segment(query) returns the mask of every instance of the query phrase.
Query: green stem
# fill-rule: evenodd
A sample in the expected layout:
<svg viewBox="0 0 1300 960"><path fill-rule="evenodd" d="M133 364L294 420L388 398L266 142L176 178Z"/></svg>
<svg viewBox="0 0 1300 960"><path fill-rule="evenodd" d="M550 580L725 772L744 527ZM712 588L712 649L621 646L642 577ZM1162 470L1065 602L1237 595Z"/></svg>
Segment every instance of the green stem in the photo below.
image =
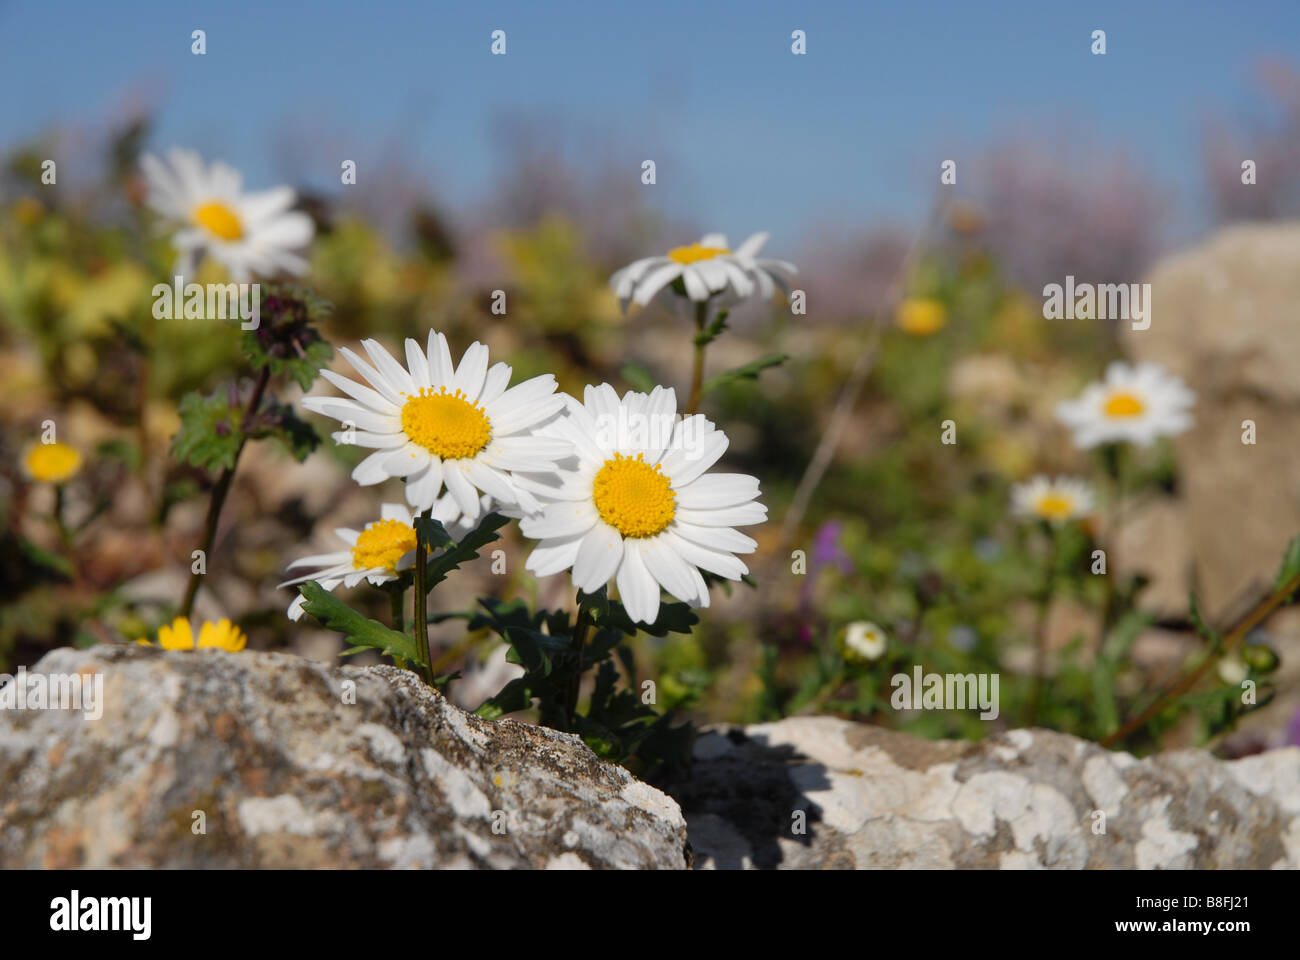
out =
<svg viewBox="0 0 1300 960"><path fill-rule="evenodd" d="M1038 721L1046 685L1048 650L1048 626L1051 603L1055 591L1058 544L1056 532L1048 529L1050 546L1047 560L1048 566L1037 604L1035 631L1035 651L1033 688L1028 713L1028 725L1033 727Z"/></svg>
<svg viewBox="0 0 1300 960"><path fill-rule="evenodd" d="M399 582L385 584L384 588L389 595L390 601L390 607L393 629L401 633L405 633L404 608L404 591ZM397 666L401 669L407 669L408 665L405 658L395 656L394 659Z"/></svg>
<svg viewBox="0 0 1300 960"><path fill-rule="evenodd" d="M428 635L427 614L428 587L427 580L427 563L428 559L427 542L422 535L420 527L417 525L417 541L415 563L414 627L417 650L422 659L421 668L426 682L432 685L433 681L432 666ZM432 506L423 512L422 517L430 517L432 512Z"/></svg>
<svg viewBox="0 0 1300 960"><path fill-rule="evenodd" d="M684 414L688 416L697 412L701 400L705 354L708 344L700 342L699 338L705 329L708 308L707 301L703 301L695 303L695 315L696 337L694 344L694 354L691 387L688 403Z"/></svg>
<svg viewBox="0 0 1300 960"><path fill-rule="evenodd" d="M70 551L72 543L72 537L64 517L65 501L64 485L60 483L55 485L55 501L53 519L60 543L65 552Z"/></svg>
<svg viewBox="0 0 1300 960"><path fill-rule="evenodd" d="M270 379L270 369L267 365L261 369L241 422L241 431L245 436L236 450L231 466L223 469L213 490L205 522L202 550L205 570L215 538L218 522L224 503L232 484L239 458L246 443L246 434L259 407ZM185 618L190 617L203 573L192 572L179 615Z"/></svg>
<svg viewBox="0 0 1300 960"><path fill-rule="evenodd" d="M573 675L569 682L566 692L566 725L570 731L574 730L578 697L582 674L582 664L581 659L590 625L589 611L585 602L580 602L573 634L571 640L571 648L577 656L577 664Z"/></svg>

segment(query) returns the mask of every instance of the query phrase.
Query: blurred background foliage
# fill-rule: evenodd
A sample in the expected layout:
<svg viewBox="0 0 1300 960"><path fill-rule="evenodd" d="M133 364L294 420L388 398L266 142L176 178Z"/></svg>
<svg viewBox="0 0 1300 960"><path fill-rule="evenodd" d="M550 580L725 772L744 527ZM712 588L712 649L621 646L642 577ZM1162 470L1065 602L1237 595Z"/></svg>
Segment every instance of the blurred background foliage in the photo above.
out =
<svg viewBox="0 0 1300 960"><path fill-rule="evenodd" d="M1073 449L1052 413L1119 352L1114 329L1093 320L1041 322L1041 282L1071 273L1135 281L1152 257L1162 195L1124 164L1090 165L1087 177L1028 146L986 156L988 193L937 204L929 228L916 236L887 224L793 248L778 235L764 252L798 262L810 312L793 316L784 301L741 308L709 356L713 373L779 350L792 356L786 365L710 394L703 409L732 437L728 466L759 476L771 514L751 569L759 586L716 587L714 606L692 634L638 639L638 670L658 683L661 708L678 708L699 721L762 721L802 711L828 712L934 736L974 737L1029 722L1096 738L1112 730L1144 693L1187 662L1187 654L1155 664L1128 655L1156 616L1132 612L1101 637L1102 579L1088 575L1086 559L1099 533L1096 519L1051 536L1008 513L1009 486L1036 472L1085 474L1099 484L1103 513L1111 493L1092 460ZM216 389L241 376L237 330L210 320L153 320L151 286L171 278L172 250L146 209L135 164L150 126L141 116L104 136L94 179L56 187L41 184L41 158L59 154L57 141L30 143L3 157L0 234L0 570L0 671L31 663L55 645L134 640L171 616L180 599L213 477L168 456L182 394ZM631 361L681 390L689 370L690 320L661 306L623 316L606 280L624 262L686 241L719 225L664 222L622 179L594 178L521 150L506 167L494 208L455 217L392 170L383 179L388 202L364 191L301 198L319 226L305 285L334 305L324 332L334 346L446 331L457 354L477 339L514 365L516 379L552 371L567 392L604 380L626 390L621 371ZM367 522L381 497L348 481L360 451L326 442L302 467L274 448L249 454L227 508L197 613L234 617L257 649L289 649L327 660L340 651L336 635L283 617L292 593L274 588L287 561L324 543L333 527ZM987 724L972 711L897 712L889 707L890 676L919 664L928 672L1000 673L1001 717ZM826 474L786 543L781 532L788 506L856 359L870 349L875 363ZM51 523L54 492L23 477L20 457L48 419L86 461L65 492L74 546L63 545ZM439 599L524 594L551 607L571 602L561 577L539 582L521 570L527 545L508 527L509 575L460 570ZM461 666L470 706L501 680L501 647L453 619L437 629L439 672ZM1200 703L1191 724L1162 723L1137 746L1202 741L1225 728L1219 702ZM1133 492L1177 490L1179 471L1167 446L1145 451L1134 466ZM890 638L883 658L866 664L845 658L843 629L857 619L877 622ZM1045 696L1032 675L1035 636L1047 620L1056 642ZM350 598L383 619L386 597ZM506 291L506 315L492 314L493 290ZM1041 599L1048 570L1055 569L1055 599ZM957 423L954 445L940 442L945 420ZM1188 623L1166 617L1165 626L1192 635ZM210 262L200 282L224 278Z"/></svg>

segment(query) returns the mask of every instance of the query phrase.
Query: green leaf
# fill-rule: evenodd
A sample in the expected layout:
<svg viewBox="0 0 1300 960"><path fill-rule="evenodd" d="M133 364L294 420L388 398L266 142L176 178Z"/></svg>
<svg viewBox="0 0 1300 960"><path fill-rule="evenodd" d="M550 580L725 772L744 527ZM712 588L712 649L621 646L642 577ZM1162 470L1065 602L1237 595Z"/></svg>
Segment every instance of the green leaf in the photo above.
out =
<svg viewBox="0 0 1300 960"><path fill-rule="evenodd" d="M441 522L430 517L420 515L415 518L414 527L418 535L425 543L437 548L449 546L454 543L454 539Z"/></svg>
<svg viewBox="0 0 1300 960"><path fill-rule="evenodd" d="M477 559L479 550L501 537L495 531L509 522L509 518L494 512L488 514L473 531L469 532L460 542L440 555L431 559L428 564L426 581L429 591L445 579L449 573L465 563Z"/></svg>
<svg viewBox="0 0 1300 960"><path fill-rule="evenodd" d="M724 309L719 312L706 328L695 335L694 344L701 347L710 343L726 329L726 321L730 311Z"/></svg>
<svg viewBox="0 0 1300 960"><path fill-rule="evenodd" d="M657 637L664 637L669 632L689 634L699 618L687 604L679 602L661 604L655 623L649 625L633 622L619 601L610 600L608 613L596 617L596 623L618 629L629 636L634 636L641 631Z"/></svg>
<svg viewBox="0 0 1300 960"><path fill-rule="evenodd" d="M272 438L278 440L298 462L303 462L319 446L320 438L315 429L299 417L292 407L271 399L257 417L257 424L249 434L252 439Z"/></svg>
<svg viewBox="0 0 1300 960"><path fill-rule="evenodd" d="M1279 590L1289 581L1300 575L1300 536L1296 536L1290 540L1285 550L1281 567L1278 574L1274 589Z"/></svg>
<svg viewBox="0 0 1300 960"><path fill-rule="evenodd" d="M303 609L329 628L342 632L356 647L369 647L389 656L398 657L422 666L427 665L420 656L415 641L411 636L396 631L374 620L362 616L314 581L307 581L298 587L304 599Z"/></svg>
<svg viewBox="0 0 1300 960"><path fill-rule="evenodd" d="M770 354L761 358L714 377L705 382L702 389L702 393L707 393L721 386L742 380L752 380L757 379L761 372L765 369L783 364L789 358L789 354Z"/></svg>
<svg viewBox="0 0 1300 960"><path fill-rule="evenodd" d="M181 462L204 469L211 470L232 468L244 437L242 431L242 411L231 406L228 396L219 392L207 397L194 393L187 394L182 398L179 408L181 426L172 439L172 454Z"/></svg>
<svg viewBox="0 0 1300 960"><path fill-rule="evenodd" d="M643 366L634 362L628 362L622 367L621 372L623 379L637 391L648 393L654 390L656 382L652 374Z"/></svg>

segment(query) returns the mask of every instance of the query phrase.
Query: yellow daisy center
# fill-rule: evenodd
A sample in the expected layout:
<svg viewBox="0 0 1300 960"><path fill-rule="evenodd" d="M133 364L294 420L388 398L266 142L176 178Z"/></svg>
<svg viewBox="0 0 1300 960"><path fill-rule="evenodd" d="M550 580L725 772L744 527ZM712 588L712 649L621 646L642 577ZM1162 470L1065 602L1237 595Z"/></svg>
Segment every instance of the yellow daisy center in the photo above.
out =
<svg viewBox="0 0 1300 960"><path fill-rule="evenodd" d="M658 465L650 466L639 453L635 458L618 455L606 462L593 480L593 499L601 518L625 537L647 537L656 535L668 526L675 514L675 495L671 488L669 478L662 473Z"/></svg>
<svg viewBox="0 0 1300 960"><path fill-rule="evenodd" d="M370 524L361 532L352 550L352 560L355 569L383 568L395 573L399 560L417 546L416 534L412 526L395 519L385 519Z"/></svg>
<svg viewBox="0 0 1300 960"><path fill-rule="evenodd" d="M1141 415L1145 410L1145 405L1142 399L1133 393L1125 391L1117 391L1110 394L1104 407L1104 411L1107 416L1123 418Z"/></svg>
<svg viewBox="0 0 1300 960"><path fill-rule="evenodd" d="M422 389L418 395L410 397L403 406L401 413L402 427L408 438L443 459L459 459L473 457L487 445L491 438L491 424L481 407L468 401L459 389L449 394L444 386L436 392L428 388Z"/></svg>
<svg viewBox="0 0 1300 960"><path fill-rule="evenodd" d="M732 252L726 248L702 246L698 241L689 245L676 247L669 251L668 258L682 264L689 264L718 257Z"/></svg>
<svg viewBox="0 0 1300 960"><path fill-rule="evenodd" d="M209 201L196 207L193 214L195 221L213 235L225 241L235 241L241 239L244 234L242 224L237 214L227 205L218 201Z"/></svg>
<svg viewBox="0 0 1300 960"><path fill-rule="evenodd" d="M35 444L25 455L25 465L27 473L37 482L61 483L76 473L81 464L81 454L74 448L64 443L55 442Z"/></svg>
<svg viewBox="0 0 1300 960"><path fill-rule="evenodd" d="M1073 513L1074 503L1072 499L1064 494L1053 492L1041 496L1035 505L1035 512L1041 517L1054 520L1067 518Z"/></svg>

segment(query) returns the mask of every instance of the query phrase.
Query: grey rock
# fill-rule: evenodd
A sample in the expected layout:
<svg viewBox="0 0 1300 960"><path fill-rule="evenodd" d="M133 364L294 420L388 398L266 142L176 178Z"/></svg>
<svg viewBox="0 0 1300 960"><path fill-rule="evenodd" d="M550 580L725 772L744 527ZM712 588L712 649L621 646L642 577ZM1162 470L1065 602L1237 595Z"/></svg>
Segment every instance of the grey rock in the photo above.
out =
<svg viewBox="0 0 1300 960"><path fill-rule="evenodd" d="M1300 866L1300 748L1286 748L1224 763L1203 751L1175 751L1140 760L1064 734L1039 729L1015 730L973 742L934 741L829 717L796 717L760 726L711 728L696 743L696 765L689 781L669 787L684 809L697 868L743 869L896 868L1295 868Z"/></svg>
<svg viewBox="0 0 1300 960"><path fill-rule="evenodd" d="M0 868L151 867L687 868L685 825L675 801L597 757L574 736L510 720L491 723L463 712L409 673L390 667L339 667L271 653L169 652L144 647L100 646L85 650L60 649L45 656L30 673L103 675L103 714L98 720L76 710L0 710Z"/></svg>

